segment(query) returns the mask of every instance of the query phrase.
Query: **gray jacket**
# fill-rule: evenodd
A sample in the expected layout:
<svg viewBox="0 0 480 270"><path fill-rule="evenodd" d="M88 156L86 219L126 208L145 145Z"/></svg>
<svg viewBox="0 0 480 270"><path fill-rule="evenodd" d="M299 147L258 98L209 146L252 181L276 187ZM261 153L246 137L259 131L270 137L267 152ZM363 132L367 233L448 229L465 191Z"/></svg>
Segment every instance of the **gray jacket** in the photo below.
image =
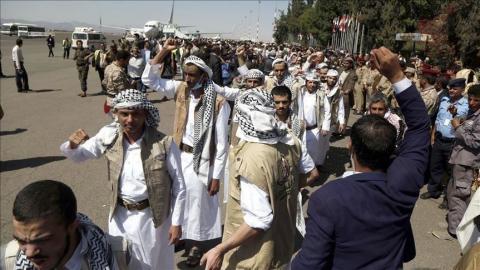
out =
<svg viewBox="0 0 480 270"><path fill-rule="evenodd" d="M463 124L456 128L455 133L455 142L449 162L450 164L454 164L472 167L476 168L480 167L480 110L478 110L471 115L465 120Z"/></svg>

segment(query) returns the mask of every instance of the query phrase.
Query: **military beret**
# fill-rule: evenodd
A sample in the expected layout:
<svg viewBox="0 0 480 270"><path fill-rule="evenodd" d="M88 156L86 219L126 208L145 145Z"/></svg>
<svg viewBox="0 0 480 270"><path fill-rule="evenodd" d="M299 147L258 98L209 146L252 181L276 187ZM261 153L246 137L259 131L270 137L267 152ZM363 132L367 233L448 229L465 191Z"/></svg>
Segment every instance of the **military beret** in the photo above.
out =
<svg viewBox="0 0 480 270"><path fill-rule="evenodd" d="M450 80L448 85L450 85L448 86L452 88L455 87L465 87L465 85L466 79L464 78L458 78Z"/></svg>
<svg viewBox="0 0 480 270"><path fill-rule="evenodd" d="M421 75L422 74L424 76L431 76L436 77L439 73L439 71L438 70L430 69L422 69Z"/></svg>

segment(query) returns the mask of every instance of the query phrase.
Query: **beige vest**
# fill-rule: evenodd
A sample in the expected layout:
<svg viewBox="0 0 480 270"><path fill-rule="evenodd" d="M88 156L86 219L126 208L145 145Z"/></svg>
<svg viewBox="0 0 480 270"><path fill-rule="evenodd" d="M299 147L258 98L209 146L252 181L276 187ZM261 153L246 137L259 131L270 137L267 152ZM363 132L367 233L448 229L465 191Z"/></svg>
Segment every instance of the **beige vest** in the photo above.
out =
<svg viewBox="0 0 480 270"><path fill-rule="evenodd" d="M153 217L153 221L155 228L159 227L168 216L170 211L171 193L172 182L168 173L166 159L172 141L172 137L166 135L153 128L146 127L141 144L141 155L144 174L147 187L148 197ZM111 184L112 190L110 213L110 219L111 219L117 206L118 184L123 164L123 134L105 151L105 156L107 160L108 172L108 179Z"/></svg>
<svg viewBox="0 0 480 270"><path fill-rule="evenodd" d="M174 98L175 102L175 111L173 133L173 139L178 146L180 146L186 126L188 117L188 112L190 97L189 91L186 83L182 82L178 87L175 94ZM222 105L225 99L217 95L214 114L212 136L210 146L210 150L211 161L212 163L215 155L215 123L219 112ZM199 105L202 103L200 101Z"/></svg>
<svg viewBox="0 0 480 270"><path fill-rule="evenodd" d="M263 232L257 237L238 247L227 252L224 256L222 269L286 269L293 253L295 234L295 223L297 207L298 183L299 172L297 168L301 153L300 141L296 140L295 146L279 143L272 145L242 141L232 151L230 162L230 189L226 212L226 218L223 241L229 238L244 222L240 204L240 176L244 177L268 194L273 212L273 219L270 229Z"/></svg>

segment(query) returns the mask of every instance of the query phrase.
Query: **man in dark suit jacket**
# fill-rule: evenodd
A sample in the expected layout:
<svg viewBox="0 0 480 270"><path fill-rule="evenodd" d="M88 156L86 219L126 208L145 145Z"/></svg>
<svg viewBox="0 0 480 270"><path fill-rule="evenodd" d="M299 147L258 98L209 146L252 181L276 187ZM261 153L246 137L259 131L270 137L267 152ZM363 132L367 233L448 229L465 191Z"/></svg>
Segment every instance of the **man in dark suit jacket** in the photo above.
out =
<svg viewBox="0 0 480 270"><path fill-rule="evenodd" d="M383 47L372 52L373 61L379 71L391 81L408 127L403 142L399 147L398 154L394 160L389 159L395 148L395 128L379 117L371 115L363 117L353 125L349 146L354 166L354 174L347 177L330 182L313 194L309 203L306 233L301 250L292 262L292 269L397 269L402 268L403 263L415 258L415 246L410 222L410 218L421 187L428 160L429 130L429 120L425 106L416 88L402 73L397 56L387 49Z"/></svg>

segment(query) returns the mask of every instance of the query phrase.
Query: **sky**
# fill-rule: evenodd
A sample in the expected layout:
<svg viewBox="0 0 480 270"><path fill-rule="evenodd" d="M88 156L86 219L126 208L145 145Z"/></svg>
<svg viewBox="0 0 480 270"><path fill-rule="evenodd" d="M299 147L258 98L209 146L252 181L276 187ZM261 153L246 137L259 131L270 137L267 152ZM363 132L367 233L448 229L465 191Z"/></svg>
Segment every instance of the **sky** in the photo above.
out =
<svg viewBox="0 0 480 270"><path fill-rule="evenodd" d="M137 27L142 28L146 21L155 20L167 23L169 19L173 1L167 0L161 1L0 1L1 18L16 19L21 19L33 21L66 22L76 21L94 24L99 24L102 17L102 24L123 27ZM257 19L259 22L259 39L265 41L271 41L272 39L275 10L286 10L289 0L265 1L250 0L240 1L182 1L176 0L173 22L178 25L194 25L195 27L185 29L189 31L233 33L224 37L232 38L256 38L257 32Z"/></svg>

